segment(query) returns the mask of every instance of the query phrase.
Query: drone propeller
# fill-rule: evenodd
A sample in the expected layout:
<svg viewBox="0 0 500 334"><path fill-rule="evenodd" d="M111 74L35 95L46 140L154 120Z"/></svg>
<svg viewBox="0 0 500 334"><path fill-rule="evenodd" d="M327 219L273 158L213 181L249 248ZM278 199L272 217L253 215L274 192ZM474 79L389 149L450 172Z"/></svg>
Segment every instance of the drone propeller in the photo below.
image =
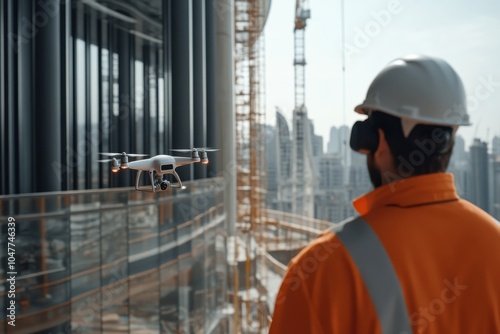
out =
<svg viewBox="0 0 500 334"><path fill-rule="evenodd" d="M182 152L191 152L194 150L190 149L172 149L169 151Z"/></svg>
<svg viewBox="0 0 500 334"><path fill-rule="evenodd" d="M148 155L146 154L142 154L124 153L126 152L118 153L111 153L106 152L102 153L98 153L101 155L108 156L120 156L137 157L143 157Z"/></svg>
<svg viewBox="0 0 500 334"><path fill-rule="evenodd" d="M96 161L101 163L110 162L114 160L112 159L102 159L100 160L96 160Z"/></svg>
<svg viewBox="0 0 500 334"><path fill-rule="evenodd" d="M148 155L146 154L126 154L127 156L132 157L143 157Z"/></svg>
<svg viewBox="0 0 500 334"><path fill-rule="evenodd" d="M219 151L219 149L209 148L194 148L190 149L171 149L171 151L182 152L191 152L195 150L198 151L204 151L208 152Z"/></svg>

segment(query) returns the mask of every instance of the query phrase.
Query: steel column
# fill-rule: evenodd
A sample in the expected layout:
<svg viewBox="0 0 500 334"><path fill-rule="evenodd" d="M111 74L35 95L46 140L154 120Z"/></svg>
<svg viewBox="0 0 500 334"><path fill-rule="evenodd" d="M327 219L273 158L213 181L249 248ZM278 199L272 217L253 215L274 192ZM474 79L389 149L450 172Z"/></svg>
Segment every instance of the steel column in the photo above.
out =
<svg viewBox="0 0 500 334"><path fill-rule="evenodd" d="M194 57L193 61L194 111L193 128L194 126L194 147L207 147L207 115L206 76L206 38L205 33L206 29L205 24L205 0L193 0L193 53ZM205 178L207 174L206 166L200 165L195 165L194 170L196 179ZM211 154L208 159L210 159L214 154Z"/></svg>
<svg viewBox="0 0 500 334"><path fill-rule="evenodd" d="M171 88L172 96L172 145L176 148L190 148L194 146L193 137L193 32L193 18L192 13L193 5L192 0L170 1L171 11L171 62L172 84ZM180 168L178 172L182 180L189 180L193 178L193 165Z"/></svg>
<svg viewBox="0 0 500 334"><path fill-rule="evenodd" d="M61 152L59 148L61 141L61 93L62 89L61 82L61 29L58 0L50 0L35 3L35 12L46 13L46 25L39 25L35 40L35 49L34 66L36 70L35 77L35 88L33 113L34 126L34 163L33 167L39 177L36 177L34 191L38 192L47 191L56 191L61 190L61 178L52 168L52 162L61 162ZM49 7L51 12L46 12Z"/></svg>
<svg viewBox="0 0 500 334"><path fill-rule="evenodd" d="M130 132L130 124L132 115L133 105L131 85L131 60L130 35L127 31L120 29L116 29L117 39L117 50L119 62L119 75L118 79L119 85L119 94L118 98L119 110L117 122L118 126L118 146L113 149L118 149L118 152L130 152L130 144L132 135ZM118 173L119 182L119 186L129 186L131 183L131 173L125 172L127 173Z"/></svg>
<svg viewBox="0 0 500 334"><path fill-rule="evenodd" d="M213 2L208 2L211 4L205 7L206 21L205 20L206 28L206 77L206 120L207 130L206 128L207 144L208 147L217 147L216 137L217 127L217 121L216 117L217 113L215 102L217 92L216 89L216 49L215 40L216 33L215 26L217 18L216 15L215 6ZM217 173L217 154L212 154L210 158L210 163L207 167L207 175L210 177L214 177Z"/></svg>

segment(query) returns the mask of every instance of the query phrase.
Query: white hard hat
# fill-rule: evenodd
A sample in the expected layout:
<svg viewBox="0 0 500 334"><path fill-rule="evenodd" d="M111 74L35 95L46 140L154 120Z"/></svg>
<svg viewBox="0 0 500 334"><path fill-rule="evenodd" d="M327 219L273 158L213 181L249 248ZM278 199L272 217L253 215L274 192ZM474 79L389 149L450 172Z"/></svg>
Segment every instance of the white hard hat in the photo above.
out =
<svg viewBox="0 0 500 334"><path fill-rule="evenodd" d="M402 119L403 131L406 138L416 124L426 124L448 126L456 128L460 125L470 125L469 118L466 108L466 95L461 79L451 66L442 59L419 55L409 55L390 62L377 76L370 85L365 101L356 107L355 112L367 114L371 111L381 111Z"/></svg>

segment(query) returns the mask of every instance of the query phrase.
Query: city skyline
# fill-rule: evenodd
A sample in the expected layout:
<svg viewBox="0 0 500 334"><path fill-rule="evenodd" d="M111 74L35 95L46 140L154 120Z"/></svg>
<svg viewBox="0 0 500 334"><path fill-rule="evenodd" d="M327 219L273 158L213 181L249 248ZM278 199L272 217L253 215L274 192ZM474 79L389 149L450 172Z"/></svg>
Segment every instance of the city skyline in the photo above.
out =
<svg viewBox="0 0 500 334"><path fill-rule="evenodd" d="M475 139L479 139L487 143L488 154L500 154L500 134L491 136L487 141L481 137L473 137L471 141L467 142L465 137L458 130L454 141L460 140L464 146L466 152L469 152L470 147L473 145ZM330 136L324 136L316 131L314 133L315 137L321 137L323 144L323 152L328 154L329 150L329 144ZM345 127L349 130L347 133L347 139L349 139L350 134L350 130L353 124L342 124L340 125L335 125L330 127L330 133L334 128L338 130L343 127ZM290 124L290 132L294 131L291 126L292 124L291 120L286 117L282 115L286 121ZM316 129L315 125L314 120L309 120L313 123L313 128ZM269 124L276 127L276 124L271 124ZM347 145L348 150L351 150L349 146Z"/></svg>
<svg viewBox="0 0 500 334"><path fill-rule="evenodd" d="M309 2L311 14L305 33L306 67L306 104L309 116L314 122L317 134L327 138L331 126L351 125L360 118L352 109L363 101L370 82L385 65L393 59L408 53L420 53L443 58L451 64L462 78L467 94L472 126L459 128L458 133L464 137L468 148L476 137L490 142L495 135L500 136L500 125L494 112L500 101L500 69L497 65L497 56L500 52L500 44L495 32L500 30L500 3L488 0L481 0L473 3L462 1L455 2L448 0L437 3L427 0L418 2L407 0L382 1L378 0L368 3L356 0L345 3L345 73L342 72L342 27L341 2L333 2L326 0L314 0ZM292 119L294 89L293 84L293 24L294 8L293 3L282 1L273 1L264 34L266 42L266 101L267 123L274 123L274 106L279 106L288 120ZM424 28L421 24L423 19L426 23Z"/></svg>
<svg viewBox="0 0 500 334"><path fill-rule="evenodd" d="M311 145L309 149L313 159L314 175L312 182L314 186L314 218L334 222L338 222L355 214L350 201L373 190L373 186L368 175L365 156L350 149L349 145L350 127L345 125L338 127L332 127L328 138L323 139L314 132L315 127L310 123L310 141ZM500 185L500 136L495 136L489 144L476 137L469 146L461 135L456 136L452 156L446 171L454 175L456 190L459 196L473 203L500 220L500 192L494 187ZM278 108L276 114L277 126L266 125L267 147L267 174L270 178L268 182L268 194L267 205L272 209L293 212L292 206L293 195L290 196L290 185L294 179L289 173L283 172L294 161L288 152L294 140L288 125L292 124L286 120ZM318 150L317 144L322 141L326 143L327 149L322 151Z"/></svg>

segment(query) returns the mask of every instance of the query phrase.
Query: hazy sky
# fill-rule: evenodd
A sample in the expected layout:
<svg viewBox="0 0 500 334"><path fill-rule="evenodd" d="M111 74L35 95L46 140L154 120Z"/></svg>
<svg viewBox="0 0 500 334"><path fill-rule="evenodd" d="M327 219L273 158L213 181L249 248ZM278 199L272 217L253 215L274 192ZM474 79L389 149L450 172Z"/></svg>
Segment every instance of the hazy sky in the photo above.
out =
<svg viewBox="0 0 500 334"><path fill-rule="evenodd" d="M455 1L449 0L345 0L345 31L346 57L345 84L345 110L343 106L343 96L341 0L309 0L311 15L306 28L306 104L310 117L314 121L316 133L324 137L325 148L328 141L330 127L345 124L352 125L355 120L363 118L353 111L354 106L363 101L369 85L378 72L390 61L405 54L418 53L443 58L453 66L463 80L468 98L469 112L473 126L460 128L459 133L466 139L466 148L475 136L490 142L494 135L500 136L500 0ZM266 78L266 101L267 123L275 124L275 106L281 107L286 117L291 120L294 105L293 28L295 0L272 0L271 9L265 30Z"/></svg>

